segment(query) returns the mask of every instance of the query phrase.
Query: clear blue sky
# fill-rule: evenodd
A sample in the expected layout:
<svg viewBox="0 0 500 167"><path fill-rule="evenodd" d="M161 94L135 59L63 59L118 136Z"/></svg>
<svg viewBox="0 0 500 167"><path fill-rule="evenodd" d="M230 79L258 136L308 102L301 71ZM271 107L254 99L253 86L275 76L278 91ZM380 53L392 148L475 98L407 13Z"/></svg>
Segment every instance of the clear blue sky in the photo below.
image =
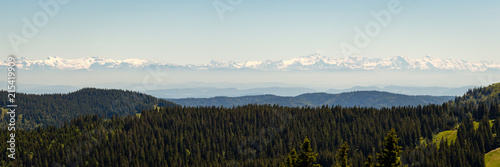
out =
<svg viewBox="0 0 500 167"><path fill-rule="evenodd" d="M177 64L193 64L204 63L214 60L226 61L263 60L269 59L276 60L305 56L321 50L322 55L334 58L344 57L339 46L340 42L352 43L355 35L354 27L364 28L365 24L375 20L369 12L387 9L388 0L371 1L323 0L244 0L223 15L225 20L221 21L213 5L214 0L148 0L140 1L106 0L92 0L78 1L74 0L60 6L59 11L54 17L49 17L48 24L38 28L38 33L19 46L18 56L33 59L44 59L49 56L57 56L65 58L77 58L97 56L115 59L138 58ZM485 60L500 63L500 1L489 0L481 1L466 1L448 0L438 1L424 0L401 0L402 13L392 15L390 25L382 28L380 34L372 38L370 44L360 52L360 56L384 58L401 55L418 58L428 55L436 57L462 59L473 61ZM5 0L0 2L0 55L14 54L7 33L22 34L23 16L32 21L34 14L44 11L35 0ZM228 4L226 0L219 0L223 3Z"/></svg>

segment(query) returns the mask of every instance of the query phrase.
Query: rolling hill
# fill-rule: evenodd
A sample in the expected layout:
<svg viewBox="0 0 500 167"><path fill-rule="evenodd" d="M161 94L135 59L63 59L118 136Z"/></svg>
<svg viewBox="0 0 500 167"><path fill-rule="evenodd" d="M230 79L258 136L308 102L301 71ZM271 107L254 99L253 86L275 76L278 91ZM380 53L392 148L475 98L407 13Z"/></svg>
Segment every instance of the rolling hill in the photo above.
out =
<svg viewBox="0 0 500 167"><path fill-rule="evenodd" d="M151 109L157 106L175 106L176 104L141 93L129 91L110 89L105 89L85 88L74 92L65 94L46 94L38 95L19 93L15 94L18 106L16 109L18 112L17 118L19 123L19 128L24 129L32 129L48 125L59 126L63 125L65 121L69 121L73 118L83 115L92 115L96 114L102 117L122 116L133 115L147 109ZM4 107L8 104L7 92L3 90L0 94L0 107ZM4 110L0 117L4 119L0 124L4 128L8 121Z"/></svg>
<svg viewBox="0 0 500 167"><path fill-rule="evenodd" d="M316 93L308 93L293 97L278 96L272 95L243 96L241 97L224 97L202 98L165 99L175 103L186 106L227 106L225 107L239 106L249 104L278 104L284 106L294 107L299 106L317 106L328 105L332 106L339 105L346 107L360 106L363 107L373 107L378 108L396 106L406 106L410 105L413 106L430 104L440 104L455 99L451 96L411 96L386 92L370 91L358 91L356 92L342 93L338 94Z"/></svg>

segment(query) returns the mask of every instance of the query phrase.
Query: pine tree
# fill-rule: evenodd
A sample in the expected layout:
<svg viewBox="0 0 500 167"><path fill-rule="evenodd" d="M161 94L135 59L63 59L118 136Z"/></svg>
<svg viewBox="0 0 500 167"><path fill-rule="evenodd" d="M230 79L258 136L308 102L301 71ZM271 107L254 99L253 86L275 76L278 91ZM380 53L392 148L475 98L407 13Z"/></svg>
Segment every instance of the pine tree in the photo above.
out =
<svg viewBox="0 0 500 167"><path fill-rule="evenodd" d="M500 117L497 117L494 122L492 130L493 130L492 133L494 133L496 136L494 140L493 146L495 147L499 147L500 145Z"/></svg>
<svg viewBox="0 0 500 167"><path fill-rule="evenodd" d="M369 155L368 158L363 167L374 167L374 165L373 160L371 155Z"/></svg>
<svg viewBox="0 0 500 167"><path fill-rule="evenodd" d="M302 151L298 157L295 149L292 149L292 150L287 157L285 161L285 163L281 163L279 167L320 167L322 166L318 164L314 164L318 155L318 154L314 152L313 151L310 144L310 140L307 138L305 138L301 148L302 148Z"/></svg>
<svg viewBox="0 0 500 167"><path fill-rule="evenodd" d="M286 161L279 166L281 167L291 167L298 166L298 158L295 148L293 149L292 150L287 157Z"/></svg>
<svg viewBox="0 0 500 167"><path fill-rule="evenodd" d="M491 103L490 108L490 119L494 119L500 116L500 111L499 107L497 103Z"/></svg>
<svg viewBox="0 0 500 167"><path fill-rule="evenodd" d="M315 160L316 162L316 157L319 155L313 151L311 147L310 140L307 138L305 138L301 148L302 148L302 152L299 156L298 163L298 167L320 167L320 165L318 164L314 164Z"/></svg>
<svg viewBox="0 0 500 167"><path fill-rule="evenodd" d="M337 154L337 159L339 163L337 163L336 167L348 167L352 166L348 163L348 155L347 151L349 150L349 146L346 141L345 141L339 150Z"/></svg>
<svg viewBox="0 0 500 167"><path fill-rule="evenodd" d="M387 135L384 142L383 147L384 147L381 154L377 154L377 158L378 162L377 167L399 167L401 164L400 157L399 157L401 150L400 151L401 147L398 144L399 139L394 129L392 129Z"/></svg>

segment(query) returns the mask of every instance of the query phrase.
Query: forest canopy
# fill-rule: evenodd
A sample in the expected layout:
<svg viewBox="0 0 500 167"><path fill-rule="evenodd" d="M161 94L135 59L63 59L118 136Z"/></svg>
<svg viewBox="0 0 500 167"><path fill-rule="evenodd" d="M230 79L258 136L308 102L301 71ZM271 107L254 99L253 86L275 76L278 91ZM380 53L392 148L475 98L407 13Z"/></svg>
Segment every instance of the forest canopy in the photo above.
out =
<svg viewBox="0 0 500 167"><path fill-rule="evenodd" d="M184 107L175 105L142 110L140 115L116 116L109 117L93 114L76 117L60 126L49 126L39 127L34 130L20 130L16 132L19 148L18 157L15 161L3 160L1 165L30 166L215 166L278 166L286 161L288 154L295 149L299 155L305 138L309 140L310 148L317 154L315 163L325 167L337 164L348 164L355 166L363 166L370 161L374 164L385 162L380 158L382 154L393 155L389 152L383 153L391 144L387 144L387 133L397 135L398 140L392 143L400 147L401 152L397 156L401 165L418 166L484 166L484 154L500 146L500 113L498 100L500 96L488 88L476 88L464 96L483 97L479 99L461 97L454 101L440 105L434 105L380 108L330 106L314 107L285 107L277 105L247 105L229 108L221 107ZM446 131L453 131L457 134L456 139L449 141L443 138L437 142L433 140L439 133ZM345 150L346 162L337 156L345 142L349 147ZM7 139L8 131L4 128L0 133L1 138ZM0 145L0 149L6 150L6 145ZM6 157L7 152L3 151L0 155Z"/></svg>

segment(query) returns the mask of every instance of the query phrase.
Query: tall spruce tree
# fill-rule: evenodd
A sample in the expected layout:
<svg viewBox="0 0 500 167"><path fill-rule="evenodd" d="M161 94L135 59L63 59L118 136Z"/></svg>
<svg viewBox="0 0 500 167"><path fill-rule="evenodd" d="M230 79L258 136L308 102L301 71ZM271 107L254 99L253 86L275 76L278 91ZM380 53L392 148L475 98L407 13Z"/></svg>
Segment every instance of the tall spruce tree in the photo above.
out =
<svg viewBox="0 0 500 167"><path fill-rule="evenodd" d="M391 130L387 135L384 142L383 147L384 147L381 154L377 154L377 158L378 162L377 167L398 167L401 165L400 156L401 149L402 147L398 145L399 138L397 136L395 129L391 129Z"/></svg>
<svg viewBox="0 0 500 167"><path fill-rule="evenodd" d="M305 138L301 148L302 148L302 152L299 156L298 165L298 167L318 167L322 166L318 164L314 164L315 161L316 163L316 158L318 155L317 153L313 152L313 151L311 147L310 140L307 138Z"/></svg>
<svg viewBox="0 0 500 167"><path fill-rule="evenodd" d="M337 159L338 163L337 163L336 167L348 167L352 166L348 163L348 153L347 153L349 149L349 144L348 146L347 142L344 142L339 150L337 154Z"/></svg>
<svg viewBox="0 0 500 167"><path fill-rule="evenodd" d="M295 149L292 150L287 157L284 164L283 162L280 166L281 167L320 167L322 166L318 164L314 164L316 161L316 157L319 155L313 151L310 144L310 140L307 138L305 138L301 148L302 148L302 151L298 157Z"/></svg>
<svg viewBox="0 0 500 167"><path fill-rule="evenodd" d="M366 162L365 163L363 167L374 167L374 165L373 160L371 155L369 155Z"/></svg>
<svg viewBox="0 0 500 167"><path fill-rule="evenodd" d="M284 163L281 164L280 167L291 167L298 166L298 158L297 153L295 149L296 148L292 149L292 150L287 157L287 158Z"/></svg>

